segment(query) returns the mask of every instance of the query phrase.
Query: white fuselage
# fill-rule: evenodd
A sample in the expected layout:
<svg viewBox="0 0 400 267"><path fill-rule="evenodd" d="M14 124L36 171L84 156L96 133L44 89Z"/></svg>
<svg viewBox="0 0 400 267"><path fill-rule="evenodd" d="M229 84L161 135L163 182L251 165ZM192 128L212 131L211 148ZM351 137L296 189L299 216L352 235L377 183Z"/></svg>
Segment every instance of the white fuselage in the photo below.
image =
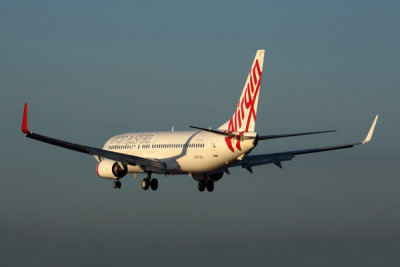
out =
<svg viewBox="0 0 400 267"><path fill-rule="evenodd" d="M255 139L251 139L237 140L237 138L230 138L234 151L229 148L225 136L201 131L172 131L168 132L152 132L130 133L118 135L110 138L105 144L102 149L150 159L156 159L164 163L166 167L167 174L207 173L218 171L222 171L252 150L256 144ZM145 172L140 166L128 166L128 173Z"/></svg>

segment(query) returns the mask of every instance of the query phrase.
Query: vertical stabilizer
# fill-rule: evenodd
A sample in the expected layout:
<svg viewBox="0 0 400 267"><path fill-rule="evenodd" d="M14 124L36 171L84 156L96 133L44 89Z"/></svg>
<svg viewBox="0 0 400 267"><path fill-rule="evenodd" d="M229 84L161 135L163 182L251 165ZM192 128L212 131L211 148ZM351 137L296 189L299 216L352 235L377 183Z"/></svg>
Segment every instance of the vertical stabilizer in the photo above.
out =
<svg viewBox="0 0 400 267"><path fill-rule="evenodd" d="M252 64L244 87L235 111L231 119L218 128L219 130L238 131L236 132L249 131L254 131L255 127L256 117L258 104L259 92L262 74L263 62L264 58L265 50L258 50Z"/></svg>

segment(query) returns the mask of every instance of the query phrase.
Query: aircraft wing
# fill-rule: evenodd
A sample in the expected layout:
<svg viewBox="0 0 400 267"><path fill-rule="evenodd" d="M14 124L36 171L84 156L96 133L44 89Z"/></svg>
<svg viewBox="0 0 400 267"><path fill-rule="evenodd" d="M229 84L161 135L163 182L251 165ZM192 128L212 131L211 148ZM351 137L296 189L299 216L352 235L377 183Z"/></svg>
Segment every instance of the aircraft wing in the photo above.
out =
<svg viewBox="0 0 400 267"><path fill-rule="evenodd" d="M34 133L28 130L27 125L27 103L25 103L23 119L22 126L22 131L26 137L57 146L75 151L116 161L124 164L131 165L139 165L146 170L162 173L165 172L165 166L162 162L152 159L148 159L130 155L122 153L114 152L92 147L88 146L85 146L57 139Z"/></svg>
<svg viewBox="0 0 400 267"><path fill-rule="evenodd" d="M291 160L297 155L307 154L334 150L350 148L359 145L366 144L371 140L377 120L379 119L377 114L373 122L365 139L361 142L341 145L321 147L299 150L290 151L274 153L266 154L252 155L246 156L241 160L231 167L240 166L252 172L252 167L255 166L269 164L273 163L279 167L282 168L281 162Z"/></svg>

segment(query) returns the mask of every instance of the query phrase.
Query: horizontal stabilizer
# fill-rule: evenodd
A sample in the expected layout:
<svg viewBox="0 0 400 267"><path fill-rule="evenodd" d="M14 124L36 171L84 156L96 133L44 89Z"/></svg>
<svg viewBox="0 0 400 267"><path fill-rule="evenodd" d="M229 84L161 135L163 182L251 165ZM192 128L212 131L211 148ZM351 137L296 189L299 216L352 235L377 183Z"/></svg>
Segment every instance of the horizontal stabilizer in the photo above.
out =
<svg viewBox="0 0 400 267"><path fill-rule="evenodd" d="M259 135L258 140L265 140L279 138L291 137L296 136L311 135L315 134L328 133L335 132L338 130L328 130L326 131L307 132L297 133L286 134L274 135L260 136Z"/></svg>
<svg viewBox="0 0 400 267"><path fill-rule="evenodd" d="M196 129L198 130L212 133L225 136L228 137L239 137L242 139L255 139L256 137L256 133L252 132L246 132L244 135L243 132L239 133L237 132L225 131L208 129L195 126L187 126L190 128Z"/></svg>
<svg viewBox="0 0 400 267"><path fill-rule="evenodd" d="M237 135L229 133L223 131L215 130L208 129L195 126L187 126L190 128L197 129L197 130L209 132L217 134L226 136L230 137L234 137Z"/></svg>

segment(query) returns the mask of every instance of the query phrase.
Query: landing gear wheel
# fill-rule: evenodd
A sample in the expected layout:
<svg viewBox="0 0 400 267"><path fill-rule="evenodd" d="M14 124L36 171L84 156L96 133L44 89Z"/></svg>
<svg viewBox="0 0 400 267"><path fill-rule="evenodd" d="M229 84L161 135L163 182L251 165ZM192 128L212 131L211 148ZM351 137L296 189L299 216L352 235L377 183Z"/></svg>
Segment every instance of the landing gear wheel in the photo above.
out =
<svg viewBox="0 0 400 267"><path fill-rule="evenodd" d="M204 181L199 181L198 184L198 189L201 193L202 192L205 190L206 185Z"/></svg>
<svg viewBox="0 0 400 267"><path fill-rule="evenodd" d="M115 190L118 186L116 181L114 181L113 183L113 187Z"/></svg>
<svg viewBox="0 0 400 267"><path fill-rule="evenodd" d="M121 182L119 181L117 181L117 188L120 189L121 187Z"/></svg>
<svg viewBox="0 0 400 267"><path fill-rule="evenodd" d="M142 181L142 189L144 190L148 190L150 185L150 180L148 178L144 178Z"/></svg>
<svg viewBox="0 0 400 267"><path fill-rule="evenodd" d="M153 191L157 190L158 186L158 180L154 178L152 180L151 178L150 185L150 186Z"/></svg>
<svg viewBox="0 0 400 267"><path fill-rule="evenodd" d="M208 192L212 192L214 189L214 182L210 180L209 180L206 185L207 189Z"/></svg>

